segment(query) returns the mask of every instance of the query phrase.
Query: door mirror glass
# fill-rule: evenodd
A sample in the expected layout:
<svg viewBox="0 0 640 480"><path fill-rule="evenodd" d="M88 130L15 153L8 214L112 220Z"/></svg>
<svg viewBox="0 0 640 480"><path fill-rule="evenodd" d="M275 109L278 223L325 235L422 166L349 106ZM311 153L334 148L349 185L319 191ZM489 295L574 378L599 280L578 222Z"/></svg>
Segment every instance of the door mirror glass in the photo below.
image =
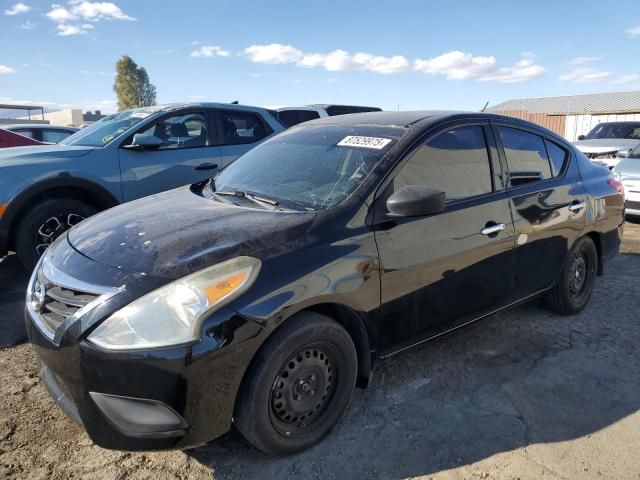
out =
<svg viewBox="0 0 640 480"><path fill-rule="evenodd" d="M586 138L585 135L579 135L578 138L578 140L584 140Z"/></svg>
<svg viewBox="0 0 640 480"><path fill-rule="evenodd" d="M404 217L421 216L436 214L441 212L445 209L446 195L443 191L427 187L416 185L412 185L403 187L392 194L387 200L386 205L389 212L392 216L400 216Z"/></svg>
<svg viewBox="0 0 640 480"><path fill-rule="evenodd" d="M141 134L135 134L131 144L126 146L128 148L141 150L148 149L156 149L160 147L163 143L161 139L153 135Z"/></svg>

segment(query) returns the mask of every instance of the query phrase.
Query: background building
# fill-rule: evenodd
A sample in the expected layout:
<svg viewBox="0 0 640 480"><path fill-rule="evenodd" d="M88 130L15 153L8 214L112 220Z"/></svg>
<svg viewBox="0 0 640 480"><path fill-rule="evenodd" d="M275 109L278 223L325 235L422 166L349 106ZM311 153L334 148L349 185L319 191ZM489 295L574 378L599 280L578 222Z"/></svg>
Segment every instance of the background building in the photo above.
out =
<svg viewBox="0 0 640 480"><path fill-rule="evenodd" d="M640 120L640 91L618 92L552 97L511 99L486 109L487 111L524 119L541 125L563 136L570 141L577 140L578 136L587 133L596 125L601 122L616 121Z"/></svg>
<svg viewBox="0 0 640 480"><path fill-rule="evenodd" d="M68 126L81 126L93 123L105 117L100 110L83 113L81 109L67 109L52 111L48 111L41 106L33 105L22 105L0 104L0 109L5 112L0 114L0 124L35 123Z"/></svg>

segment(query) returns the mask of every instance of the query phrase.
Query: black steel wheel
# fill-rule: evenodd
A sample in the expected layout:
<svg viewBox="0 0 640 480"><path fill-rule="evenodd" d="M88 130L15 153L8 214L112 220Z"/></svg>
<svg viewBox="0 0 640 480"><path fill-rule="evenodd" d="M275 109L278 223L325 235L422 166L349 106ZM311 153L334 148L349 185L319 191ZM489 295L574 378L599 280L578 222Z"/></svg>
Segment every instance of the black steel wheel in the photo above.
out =
<svg viewBox="0 0 640 480"><path fill-rule="evenodd" d="M587 304L592 294L597 273L598 261L597 249L590 237L584 237L576 241L568 255L560 281L553 287L546 297L546 303L553 311L564 314L575 314L582 310Z"/></svg>
<svg viewBox="0 0 640 480"><path fill-rule="evenodd" d="M253 361L238 397L234 419L237 428L250 443L260 450L273 455L290 454L310 447L322 439L340 419L348 406L355 384L357 372L357 356L353 342L346 330L332 319L313 312L305 312L289 320L267 340Z"/></svg>
<svg viewBox="0 0 640 480"><path fill-rule="evenodd" d="M304 434L322 422L326 412L326 407L330 404L338 378L339 372L334 366L339 363L336 359L337 353L331 344L312 344L297 352L288 359L281 368L272 387L270 402L271 406L270 415L274 427L283 435L290 436Z"/></svg>
<svg viewBox="0 0 640 480"><path fill-rule="evenodd" d="M26 215L18 227L16 235L16 251L21 262L28 270L32 270L39 258L56 239L66 231L97 212L94 207L74 198L52 198L34 206Z"/></svg>

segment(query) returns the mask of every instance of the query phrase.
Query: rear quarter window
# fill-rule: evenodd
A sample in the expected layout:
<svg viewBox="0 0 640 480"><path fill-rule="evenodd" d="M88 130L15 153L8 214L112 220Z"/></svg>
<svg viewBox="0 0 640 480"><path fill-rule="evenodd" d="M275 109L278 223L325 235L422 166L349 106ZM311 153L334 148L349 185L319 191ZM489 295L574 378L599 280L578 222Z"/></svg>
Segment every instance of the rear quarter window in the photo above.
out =
<svg viewBox="0 0 640 480"><path fill-rule="evenodd" d="M545 143L546 147L552 170L553 177L560 175L564 169L569 155L567 150L561 147L555 143L546 139L545 138Z"/></svg>

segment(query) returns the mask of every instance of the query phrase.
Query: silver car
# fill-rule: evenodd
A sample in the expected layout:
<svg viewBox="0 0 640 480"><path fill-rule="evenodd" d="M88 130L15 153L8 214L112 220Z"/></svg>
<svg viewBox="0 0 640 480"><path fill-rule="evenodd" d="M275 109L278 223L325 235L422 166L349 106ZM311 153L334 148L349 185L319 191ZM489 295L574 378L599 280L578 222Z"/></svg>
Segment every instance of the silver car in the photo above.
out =
<svg viewBox="0 0 640 480"><path fill-rule="evenodd" d="M606 164L610 169L614 167L634 149L640 142L640 122L624 121L618 122L604 122L597 125L586 135L580 135L577 141L572 143L589 158L600 163Z"/></svg>
<svg viewBox="0 0 640 480"><path fill-rule="evenodd" d="M623 159L614 167L613 172L614 178L620 181L624 185L625 193L625 205L626 209L625 214L633 216L640 216L640 144L627 157Z"/></svg>

